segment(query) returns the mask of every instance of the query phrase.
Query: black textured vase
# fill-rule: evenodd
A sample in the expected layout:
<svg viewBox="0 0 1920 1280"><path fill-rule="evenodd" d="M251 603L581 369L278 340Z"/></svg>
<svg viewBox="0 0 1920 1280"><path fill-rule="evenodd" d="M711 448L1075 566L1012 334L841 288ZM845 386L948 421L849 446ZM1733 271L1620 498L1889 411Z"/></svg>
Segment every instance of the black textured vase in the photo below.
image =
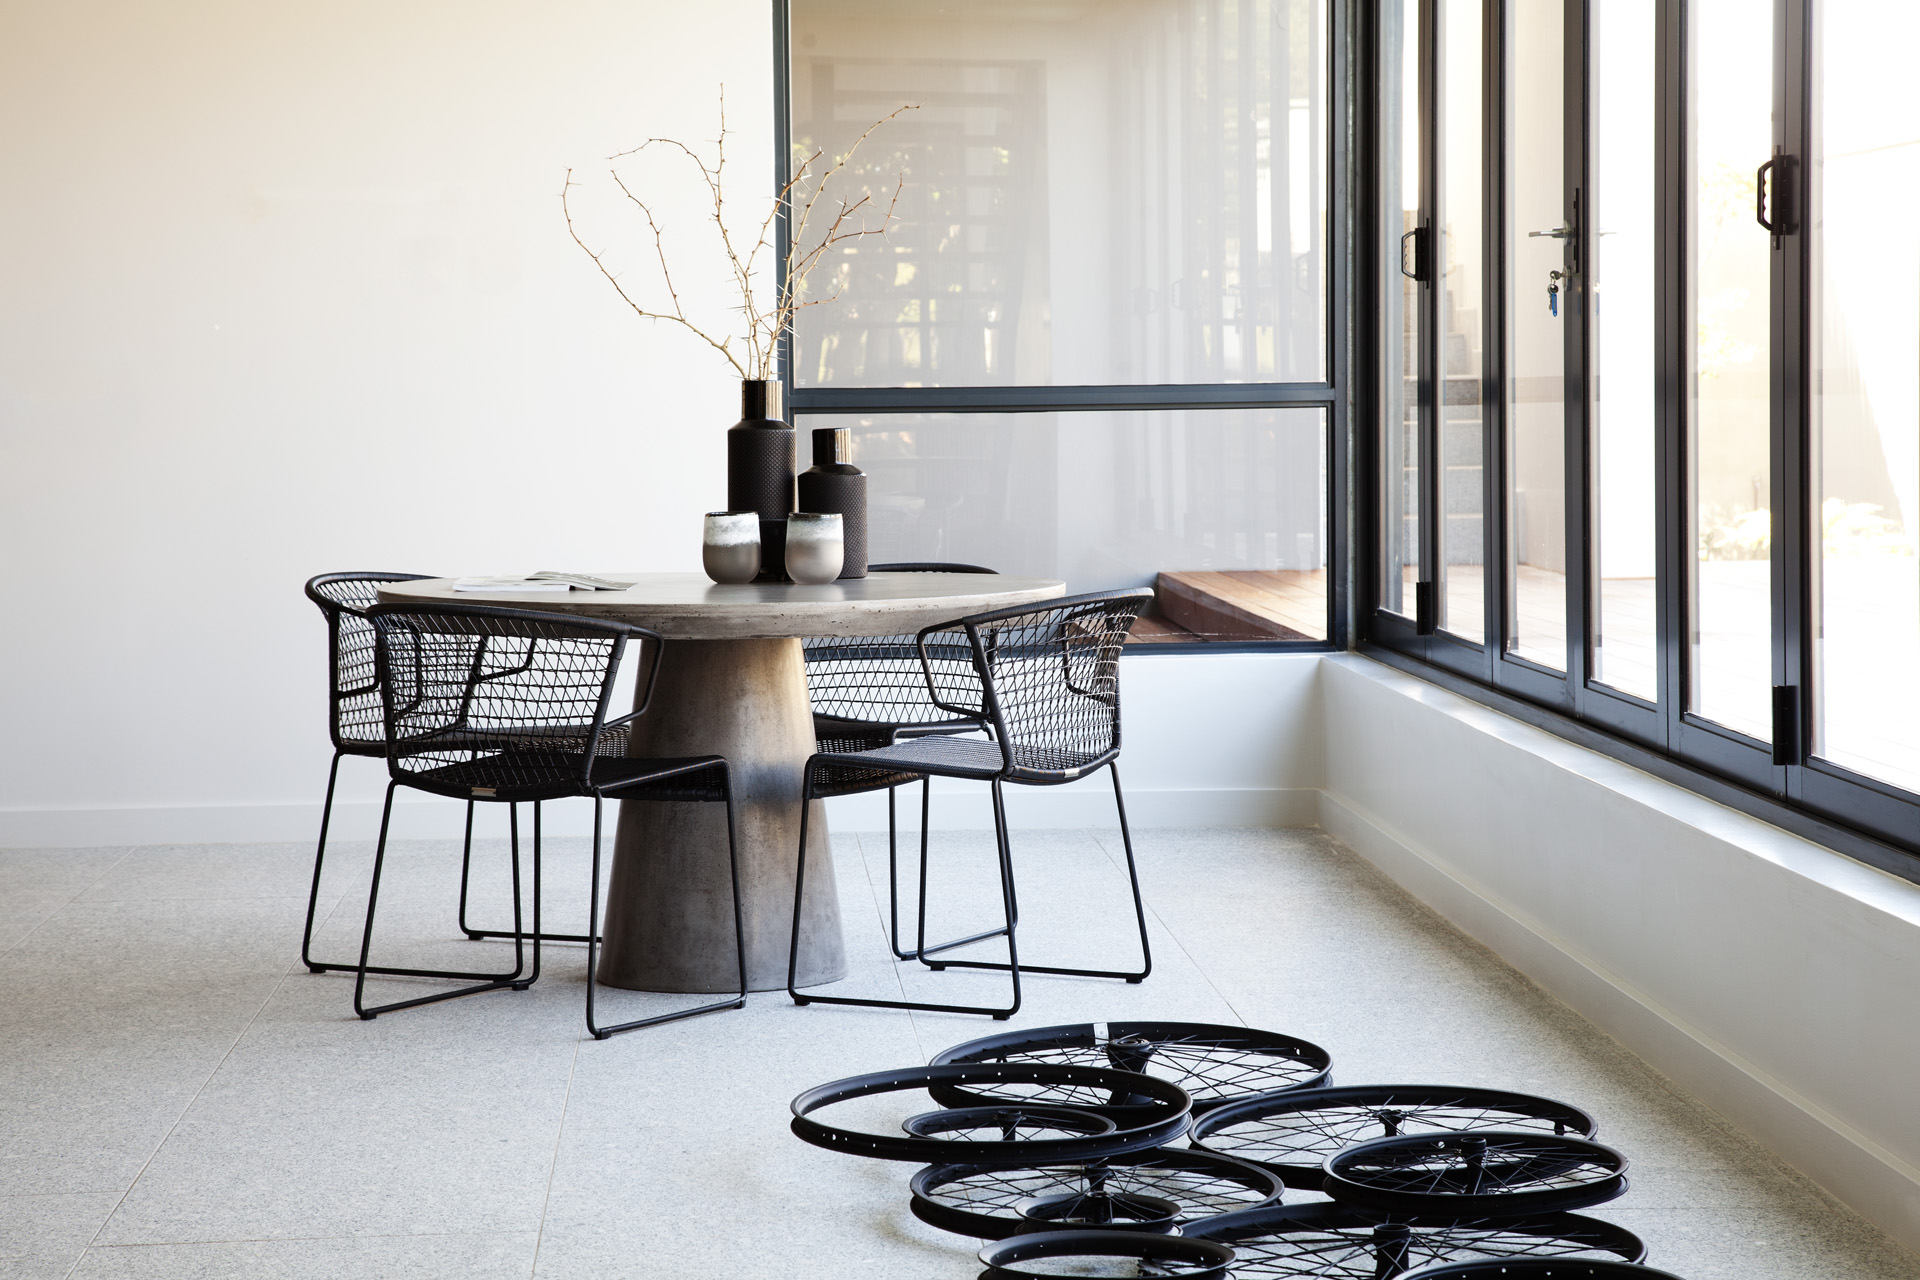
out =
<svg viewBox="0 0 1920 1280"><path fill-rule="evenodd" d="M864 578L867 573L867 476L850 462L851 434L847 428L819 428L812 431L812 467L798 476L798 511L841 514L842 518L844 554L840 579Z"/></svg>
<svg viewBox="0 0 1920 1280"><path fill-rule="evenodd" d="M762 579L784 577L784 545L785 519L794 509L795 475L794 429L781 419L781 385L770 380L742 380L742 419L727 432L727 506L729 510L757 512L761 521Z"/></svg>

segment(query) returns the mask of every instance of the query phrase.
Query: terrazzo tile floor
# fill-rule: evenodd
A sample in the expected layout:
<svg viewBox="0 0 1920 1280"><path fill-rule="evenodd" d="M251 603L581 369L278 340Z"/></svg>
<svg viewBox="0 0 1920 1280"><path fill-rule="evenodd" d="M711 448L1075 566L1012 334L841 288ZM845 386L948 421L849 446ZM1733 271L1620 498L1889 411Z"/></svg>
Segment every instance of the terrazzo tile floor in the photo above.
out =
<svg viewBox="0 0 1920 1280"><path fill-rule="evenodd" d="M793 1006L782 993L757 993L745 1008L594 1043L582 1032L583 954L552 947L539 984L359 1021L349 1011L351 978L309 974L296 955L312 854L307 846L263 845L0 852L0 1280L262 1277L460 1277L958 1280L977 1274L976 1242L925 1227L907 1211L908 1166L842 1157L802 1144L787 1131L788 1101L801 1089L839 1076L919 1063L947 1045L1007 1028L982 1018ZM1014 1027L1141 1017L1232 1023L1289 1031L1331 1050L1337 1083L1444 1081L1542 1093L1584 1106L1634 1162L1630 1193L1593 1213L1641 1234L1653 1263L1690 1280L1920 1280L1918 1260L1316 831L1194 829L1137 833L1156 969L1144 985L1032 976ZM1134 947L1116 832L1018 832L1024 959L1123 966ZM853 973L835 990L991 1001L1003 993L999 975L923 972L885 959L885 837L841 834L834 842ZM395 842L377 942L387 962L491 964L511 946L453 940L457 842ZM989 916L990 842L984 833L935 834L934 931ZM342 841L322 893L318 954L330 960L356 950L372 847ZM585 842L549 842L548 927L574 931L584 910ZM483 839L476 850L476 912L504 919L505 844ZM666 1008L674 999L614 991L612 1017ZM387 980L377 999L411 995L421 984Z"/></svg>

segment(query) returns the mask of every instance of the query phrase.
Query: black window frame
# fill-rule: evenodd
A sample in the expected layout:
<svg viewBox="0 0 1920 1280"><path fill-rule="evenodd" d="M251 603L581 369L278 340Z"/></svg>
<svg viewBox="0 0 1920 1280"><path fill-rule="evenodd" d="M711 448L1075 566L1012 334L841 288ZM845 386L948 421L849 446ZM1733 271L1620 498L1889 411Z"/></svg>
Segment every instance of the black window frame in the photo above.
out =
<svg viewBox="0 0 1920 1280"><path fill-rule="evenodd" d="M1323 640L1216 640L1128 643L1127 653L1212 654L1243 652L1324 652L1348 650L1352 640L1351 503L1354 333L1352 326L1356 258L1353 241L1355 109L1352 16L1348 0L1327 0L1326 76L1328 183L1325 307L1326 381L1279 382L948 387L795 387L792 380L791 333L781 336L779 363L788 417L893 413L991 414L1120 411L1319 408L1325 415L1327 546L1327 638ZM772 0L774 83L774 190L782 190L790 179L792 54L789 0ZM777 227L778 242L784 243L787 230L783 219Z"/></svg>
<svg viewBox="0 0 1920 1280"><path fill-rule="evenodd" d="M1814 320L1808 293L1812 241L1803 218L1783 236L1771 259L1771 643L1776 705L1773 742L1761 742L1686 710L1689 539L1688 484L1688 81L1685 0L1656 0L1656 361L1655 484L1657 701L1651 702L1590 681L1594 600L1588 576L1593 555L1589 502L1593 489L1587 387L1591 369L1585 272L1569 284L1569 369L1566 424L1568 655L1564 675L1504 652L1508 596L1506 565L1505 435L1500 416L1500 303L1505 297L1501 39L1507 0L1483 0L1483 137L1487 295L1483 501L1487 572L1485 641L1477 646L1431 628L1431 587L1419 592L1424 615L1411 618L1382 609L1381 489L1386 421L1378 382L1381 300L1400 264L1382 261L1377 238L1383 118L1371 107L1381 99L1380 0L1352 0L1347 29L1359 36L1353 83L1359 90L1358 224L1369 229L1354 313L1362 353L1353 372L1364 428L1356 444L1356 646L1360 651L1896 875L1920 883L1920 795L1810 755L1813 686L1812 495L1809 343ZM1775 0L1773 90L1776 147L1792 162L1786 190L1794 214L1807 208L1813 0ZM1567 185L1592 198L1586 62L1593 0L1566 0L1566 31L1582 33L1567 49ZM1423 362L1420 372L1422 473L1420 579L1434 582L1437 477L1431 464L1432 370ZM1424 18L1421 57L1421 208L1429 226L1433 213L1433 0L1417 0ZM1582 262L1590 260L1591 228L1582 224ZM1432 321L1429 283L1422 291L1423 324ZM1430 341L1424 328L1418 348L1425 363Z"/></svg>

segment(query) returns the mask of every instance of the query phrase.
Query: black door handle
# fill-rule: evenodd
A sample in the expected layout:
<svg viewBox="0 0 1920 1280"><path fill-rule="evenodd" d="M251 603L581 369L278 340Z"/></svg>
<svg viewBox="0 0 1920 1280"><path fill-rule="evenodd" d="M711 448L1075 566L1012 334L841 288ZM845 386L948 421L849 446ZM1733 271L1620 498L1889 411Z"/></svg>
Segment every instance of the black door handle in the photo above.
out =
<svg viewBox="0 0 1920 1280"><path fill-rule="evenodd" d="M1781 236L1794 232L1791 197L1794 168L1793 157L1785 155L1776 146L1773 158L1761 165L1756 172L1756 196L1755 215L1757 223L1773 236L1773 248L1779 248ZM1769 218L1768 199L1770 185L1772 198L1771 218Z"/></svg>
<svg viewBox="0 0 1920 1280"><path fill-rule="evenodd" d="M1423 244L1424 246L1423 228L1416 228L1403 234L1400 240L1400 270L1404 277L1418 281L1424 279ZM1407 242L1410 238L1414 240L1413 269L1409 270L1407 264Z"/></svg>

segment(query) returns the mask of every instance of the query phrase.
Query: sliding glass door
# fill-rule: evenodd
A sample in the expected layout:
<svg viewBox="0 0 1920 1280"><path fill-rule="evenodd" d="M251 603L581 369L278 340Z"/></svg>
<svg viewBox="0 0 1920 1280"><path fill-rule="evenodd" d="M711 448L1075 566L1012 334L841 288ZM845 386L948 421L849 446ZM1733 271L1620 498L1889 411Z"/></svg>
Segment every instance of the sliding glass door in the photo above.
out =
<svg viewBox="0 0 1920 1280"><path fill-rule="evenodd" d="M1920 240L1899 230L1920 196L1920 119L1904 69L1920 34L1920 9L1854 0L1376 0L1372 62L1383 93L1376 119L1378 423L1377 587L1366 638L1920 853L1920 323Z"/></svg>

